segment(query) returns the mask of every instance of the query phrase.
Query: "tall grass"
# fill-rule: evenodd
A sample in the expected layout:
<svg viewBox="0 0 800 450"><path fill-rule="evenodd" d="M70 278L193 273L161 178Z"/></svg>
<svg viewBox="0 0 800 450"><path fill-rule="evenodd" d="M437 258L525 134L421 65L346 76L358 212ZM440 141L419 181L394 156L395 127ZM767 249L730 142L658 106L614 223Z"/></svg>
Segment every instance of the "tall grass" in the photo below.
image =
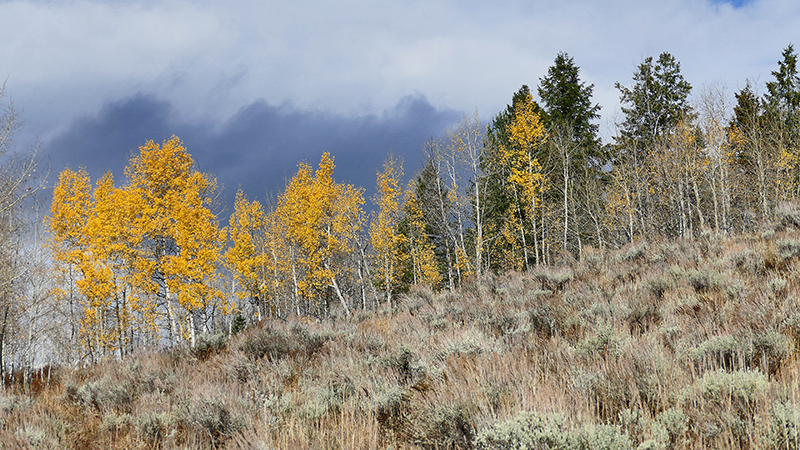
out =
<svg viewBox="0 0 800 450"><path fill-rule="evenodd" d="M607 256L587 251L587 259L562 267L540 267L530 273L488 274L449 294L415 288L390 308L332 321L261 321L232 336L203 336L196 348L140 354L72 372L57 368L33 390L23 385L8 385L0 397L0 442L4 448L152 449L203 448L264 449L350 448L355 449L413 448L428 449L797 449L800 442L800 254L794 250L799 239L794 226L783 225L765 237L743 236L732 238L706 235L696 243L687 241L635 244Z"/></svg>

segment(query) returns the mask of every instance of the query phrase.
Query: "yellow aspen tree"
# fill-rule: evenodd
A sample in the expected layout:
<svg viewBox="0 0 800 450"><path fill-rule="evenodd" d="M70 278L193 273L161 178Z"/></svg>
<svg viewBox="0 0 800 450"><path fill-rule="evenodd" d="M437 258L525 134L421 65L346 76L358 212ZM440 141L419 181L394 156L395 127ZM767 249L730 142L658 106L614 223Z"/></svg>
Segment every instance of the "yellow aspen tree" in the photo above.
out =
<svg viewBox="0 0 800 450"><path fill-rule="evenodd" d="M403 174L403 168L401 163L389 155L384 164L383 171L377 173L377 193L372 200L379 209L374 213L369 233L375 254L376 262L377 281L386 294L386 303L391 306L392 295L400 274L400 268L402 235L397 231L401 215L402 189L400 185Z"/></svg>
<svg viewBox="0 0 800 450"><path fill-rule="evenodd" d="M535 155L537 151L546 140L546 133L544 125L534 107L534 103L530 94L526 94L528 98L520 103L515 110L515 114L509 129L509 138L511 145L501 148L501 153L504 163L509 167L507 187L513 191L513 195L519 204L517 213L520 218L525 216L531 221L536 263L540 264L542 255L538 241L537 217L538 207L537 201L546 186L541 166ZM520 233L526 268L530 257L524 228L520 219Z"/></svg>
<svg viewBox="0 0 800 450"><path fill-rule="evenodd" d="M150 285L151 291L164 296L171 339L179 335L195 344L197 325L194 317L199 314L204 326L208 323L205 315L209 308L219 306L223 314L228 313L228 305L217 286L217 264L220 260L224 234L210 208L216 188L216 179L197 171L192 158L178 138L174 136L160 145L150 141L140 147L140 154L132 159L125 171L129 183L127 189L137 207L138 213L134 221L141 239L138 258L142 269L156 285ZM174 294L183 314L180 318L171 299ZM183 317L189 330L184 328Z"/></svg>
<svg viewBox="0 0 800 450"><path fill-rule="evenodd" d="M53 232L52 242L54 255L57 259L73 264L78 264L80 259L80 250L85 248L87 244L87 237L84 232L88 222L90 212L93 207L91 182L88 173L82 169L76 172L66 168L59 176L59 180L54 187L50 215L45 219Z"/></svg>
<svg viewBox="0 0 800 450"><path fill-rule="evenodd" d="M324 153L317 170L312 177L312 168L306 163L300 163L297 173L279 199L277 213L284 226L291 249L290 256L293 263L291 268L296 298L315 299L317 308L323 307L321 302L327 289L332 289L346 313L350 313L339 278L348 276L350 269L345 262L346 258L354 253L353 242L362 229L361 208L364 202L361 190L347 184L336 183L333 177L334 161L329 153Z"/></svg>
<svg viewBox="0 0 800 450"><path fill-rule="evenodd" d="M94 206L87 225L86 234L89 239L89 254L91 262L85 261L99 270L94 271L95 276L87 276L93 271L84 269L84 281L94 287L89 291L96 291L99 287L104 292L103 296L92 295L93 300L98 302L97 311L105 316L104 320L106 348L111 349L115 345L120 357L124 357L128 346L133 317L128 297L130 250L131 243L134 239L130 234L130 228L128 222L129 213L126 209L125 192L114 187L114 182L111 173L107 173L97 181L94 193Z"/></svg>
<svg viewBox="0 0 800 450"><path fill-rule="evenodd" d="M59 261L65 263L65 269L78 271L85 276L84 270L94 268L86 263L89 249L88 225L93 205L91 181L87 173L82 169L76 172L66 168L59 176L59 180L54 187L50 215L46 220L52 231L52 246L54 258ZM94 310L91 297L86 296L87 283L81 278L75 282L82 295L78 303L81 311L78 331L80 340L89 353L91 360L100 351L99 314Z"/></svg>
<svg viewBox="0 0 800 450"><path fill-rule="evenodd" d="M438 267L435 251L435 247L426 229L426 224L424 208L416 194L417 188L415 180L411 180L406 189L404 204L405 217L404 226L406 235L403 241L407 261L411 266L412 282L435 290L439 288L444 280Z"/></svg>
<svg viewBox="0 0 800 450"><path fill-rule="evenodd" d="M226 262L234 277L235 282L240 286L238 293L239 298L248 299L257 309L258 318L264 315L266 302L268 269L272 259L266 252L264 233L266 216L259 201L248 201L241 189L236 194L234 212L230 217L228 233L231 244L225 254Z"/></svg>
<svg viewBox="0 0 800 450"><path fill-rule="evenodd" d="M604 218L605 228L609 230L611 240L620 246L632 242L639 236L636 231L637 227L636 194L635 176L631 173L630 166L621 165L613 170L609 187L606 192L605 211Z"/></svg>
<svg viewBox="0 0 800 450"><path fill-rule="evenodd" d="M56 259L67 264L67 268L77 270L81 275L75 283L81 295L80 337L92 361L113 352L118 330L112 324L109 317L111 306L117 290L115 275L109 264L111 255L117 248L108 233L109 217L105 214L98 215L96 204L99 198L102 203L105 196L109 195L109 186L114 184L109 174L99 180L97 188L93 193L88 174L82 170L77 173L67 169L62 172L54 189L54 196L51 205L51 216L47 219L53 232L53 252Z"/></svg>
<svg viewBox="0 0 800 450"><path fill-rule="evenodd" d="M284 223L280 218L277 212L273 210L266 214L264 222L264 244L265 264L264 277L268 284L266 288L272 301L272 314L276 316L287 313L294 306L298 306L296 301L292 304L287 300L295 297L293 270L294 265L293 258L286 256L294 254L287 239L288 234Z"/></svg>
<svg viewBox="0 0 800 450"><path fill-rule="evenodd" d="M219 287L217 264L220 260L223 243L225 242L225 231L220 229L216 217L209 208L211 200L205 193L210 186L210 182L205 175L195 171L190 176L180 201L174 205L174 243L178 250L166 256L163 267L170 290L177 293L178 304L186 311L189 332L187 333L193 347L196 343L196 333L199 327L195 322L196 317L202 319L203 332L209 332L207 314L210 308L218 309L225 315L229 314L229 304L225 300Z"/></svg>

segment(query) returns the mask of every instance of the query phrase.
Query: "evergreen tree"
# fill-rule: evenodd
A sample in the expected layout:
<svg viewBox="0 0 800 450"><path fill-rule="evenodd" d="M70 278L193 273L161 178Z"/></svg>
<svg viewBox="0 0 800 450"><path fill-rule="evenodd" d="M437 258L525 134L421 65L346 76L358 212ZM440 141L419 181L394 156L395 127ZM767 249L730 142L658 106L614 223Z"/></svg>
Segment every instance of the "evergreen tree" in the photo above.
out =
<svg viewBox="0 0 800 450"><path fill-rule="evenodd" d="M580 80L578 67L567 53L559 52L553 65L548 70L547 76L540 79L540 83L537 90L543 106L545 122L549 129L556 124L562 124L568 128L569 135L573 142L588 149L598 149L600 145L600 140L598 136L598 125L592 122L599 118L600 104L592 104L593 84L588 85Z"/></svg>
<svg viewBox="0 0 800 450"><path fill-rule="evenodd" d="M779 70L771 72L776 80L766 83L768 93L766 97L766 103L783 113L795 117L800 109L800 77L797 70L797 55L791 43L782 53L783 60L778 62L779 66Z"/></svg>
<svg viewBox="0 0 800 450"><path fill-rule="evenodd" d="M680 71L680 63L669 53L663 52L654 64L652 57L648 57L638 67L633 76L634 85L630 89L618 83L614 84L621 94L620 98L625 119L621 125L621 143L635 153L636 163L641 163L647 153L660 138L686 116L692 116L692 110L687 100L692 87L683 77Z"/></svg>
<svg viewBox="0 0 800 450"><path fill-rule="evenodd" d="M553 206L547 209L560 216L552 228L560 228L558 233L563 249L580 253L584 241L593 233L586 233L591 228L590 210L597 209L590 198L580 198L579 187L592 183L603 175L602 168L607 161L598 134L598 126L595 122L599 117L600 105L592 103L593 86L581 81L579 75L579 68L568 54L562 52L557 55L553 66L548 69L547 76L541 78L538 93L543 105L543 116L549 137L546 152L540 160L549 179L548 185L552 187L546 194L545 201Z"/></svg>

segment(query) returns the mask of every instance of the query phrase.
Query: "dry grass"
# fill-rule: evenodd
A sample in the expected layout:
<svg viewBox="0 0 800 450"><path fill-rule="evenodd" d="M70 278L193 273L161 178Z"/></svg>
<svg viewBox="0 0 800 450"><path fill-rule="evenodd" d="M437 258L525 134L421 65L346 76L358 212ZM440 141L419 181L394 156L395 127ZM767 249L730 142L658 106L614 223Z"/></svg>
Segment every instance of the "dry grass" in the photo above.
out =
<svg viewBox="0 0 800 450"><path fill-rule="evenodd" d="M762 235L724 239L706 234L698 241L634 244L608 256L589 251L584 261L523 273L484 276L453 293L435 294L423 289L413 290L390 310L378 310L347 319L319 323L264 321L232 337L208 336L196 349L146 353L73 372L56 369L46 381L38 377L30 388L8 386L0 399L0 440L4 448L149 449L206 448L259 449L343 448L504 449L543 448L568 449L797 449L800 442L800 254L795 248L800 235L787 225Z"/></svg>

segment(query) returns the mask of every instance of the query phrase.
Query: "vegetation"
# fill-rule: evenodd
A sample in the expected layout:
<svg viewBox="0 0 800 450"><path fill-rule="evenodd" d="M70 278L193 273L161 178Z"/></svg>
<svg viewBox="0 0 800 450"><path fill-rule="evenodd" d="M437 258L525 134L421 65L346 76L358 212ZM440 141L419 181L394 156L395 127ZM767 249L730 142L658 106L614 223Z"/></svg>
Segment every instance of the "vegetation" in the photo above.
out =
<svg viewBox="0 0 800 450"><path fill-rule="evenodd" d="M404 184L402 162L390 156L377 174L373 213L366 213L363 189L334 179L334 156L324 153L316 167L304 161L276 199L263 204L239 191L226 228L217 207L218 188L214 176L201 171L178 137L144 144L131 159L119 186L108 173L93 183L84 169L61 171L46 218L27 208L36 199L35 152L23 157L8 153L17 115L9 108L0 131L0 207L0 358L6 389L0 397L0 440L21 448L243 448L602 449L797 448L800 430L800 207L800 85L793 46L788 46L763 98L748 83L731 109L722 90L709 88L694 102L677 60L667 52L636 67L631 88L618 83L625 117L613 142L603 145L597 134L598 107L572 58L561 52L537 88L541 106L525 85L485 129L476 115L426 145L424 168Z"/></svg>
<svg viewBox="0 0 800 450"><path fill-rule="evenodd" d="M588 248L583 259L536 272L481 275L452 292L435 293L421 286L372 311L320 321L293 315L287 319L265 319L234 335L200 335L195 347L134 353L124 360L108 361L75 370L48 367L38 370L29 384L17 379L2 395L0 440L20 448L239 448L612 449L796 448L800 431L800 257L777 252L778 242L800 240L800 230L771 228L773 236L745 235L729 238L708 234L698 241L674 240L635 243L604 255Z"/></svg>

